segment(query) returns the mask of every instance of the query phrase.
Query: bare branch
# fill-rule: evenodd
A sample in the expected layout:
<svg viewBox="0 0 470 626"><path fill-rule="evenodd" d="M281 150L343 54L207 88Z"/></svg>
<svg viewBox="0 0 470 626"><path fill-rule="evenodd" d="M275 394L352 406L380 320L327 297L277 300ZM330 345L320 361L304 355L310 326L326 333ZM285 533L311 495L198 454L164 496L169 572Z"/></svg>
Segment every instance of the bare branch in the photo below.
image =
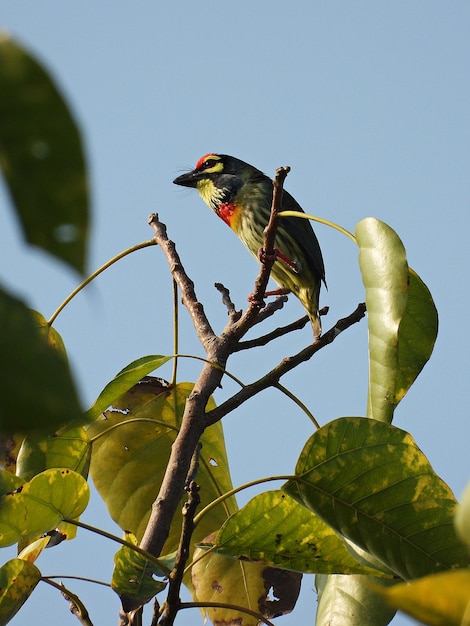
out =
<svg viewBox="0 0 470 626"><path fill-rule="evenodd" d="M181 604L180 593L186 563L190 553L190 545L191 539L194 529L194 518L197 507L200 503L199 487L194 480L188 486L189 497L183 508L183 521L180 542L177 553L175 566L169 577L169 585L167 598L162 617L159 623L162 626L172 626Z"/></svg>
<svg viewBox="0 0 470 626"><path fill-rule="evenodd" d="M222 302L226 307L231 320L235 322L241 317L243 311L236 310L235 306L230 297L230 290L221 283L216 282L214 285L217 290L221 293L222 297Z"/></svg>
<svg viewBox="0 0 470 626"><path fill-rule="evenodd" d="M154 239L163 251L167 259L173 278L177 284L181 291L184 304L188 310L199 338L203 346L204 346L216 336L204 312L203 306L198 300L194 288L194 284L189 278L183 268L180 258L172 241L168 239L165 225L159 221L157 214L151 214L148 219L149 224L153 229L155 233Z"/></svg>
<svg viewBox="0 0 470 626"><path fill-rule="evenodd" d="M248 340L238 343L234 350L235 351L240 351L262 346L266 345L273 340L283 336L293 331L302 329L309 321L308 315L306 315L301 318L283 327L279 327L271 332L261 336L252 340ZM281 296L284 298L287 296Z"/></svg>
<svg viewBox="0 0 470 626"><path fill-rule="evenodd" d="M219 406L206 414L207 425L213 424L221 419L227 414L255 395L271 386L275 386L283 375L295 368L301 363L307 361L318 351L334 341L339 334L352 325L358 322L365 316L366 308L364 303L361 303L352 314L337 321L334 327L329 330L316 341L305 348L295 355L284 359L277 366L264 376L253 383L246 385L238 392Z"/></svg>

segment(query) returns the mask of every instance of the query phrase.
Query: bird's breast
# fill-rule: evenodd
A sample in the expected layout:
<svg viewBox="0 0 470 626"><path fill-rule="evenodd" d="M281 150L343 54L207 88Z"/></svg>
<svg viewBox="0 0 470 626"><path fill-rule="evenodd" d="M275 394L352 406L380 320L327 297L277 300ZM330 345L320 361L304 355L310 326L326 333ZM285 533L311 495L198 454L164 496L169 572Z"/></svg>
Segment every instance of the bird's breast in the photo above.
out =
<svg viewBox="0 0 470 626"><path fill-rule="evenodd" d="M228 202L224 202L219 204L216 210L217 215L231 228L236 231L240 215L241 209L240 207L233 203Z"/></svg>

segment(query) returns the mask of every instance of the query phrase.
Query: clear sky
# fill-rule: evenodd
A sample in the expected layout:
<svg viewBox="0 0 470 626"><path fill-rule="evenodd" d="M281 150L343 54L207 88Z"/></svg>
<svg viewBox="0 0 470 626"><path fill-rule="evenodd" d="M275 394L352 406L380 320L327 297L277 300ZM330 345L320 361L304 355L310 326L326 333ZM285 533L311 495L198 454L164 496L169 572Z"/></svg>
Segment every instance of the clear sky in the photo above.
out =
<svg viewBox="0 0 470 626"><path fill-rule="evenodd" d="M430 288L439 311L440 331L433 357L397 411L394 424L411 432L437 472L459 497L469 477L467 377L470 350L468 256L470 184L470 3L463 1L343 1L167 2L62 2L58 0L2 0L0 24L36 53L58 80L76 114L85 137L92 184L93 216L89 262L90 272L123 249L151 237L146 215L156 211L167 226L216 330L222 328L227 317L213 282L228 286L237 305L243 307L257 271L256 263L224 224L215 217L194 192L175 187L171 181L209 151L234 154L272 175L278 165L292 166L285 185L307 211L330 219L351 230L362 217L376 216L397 230L407 249L409 262ZM85 406L90 404L105 384L126 364L144 354L172 354L169 272L160 251L154 248L139 252L111 269L66 309L57 321L76 372ZM268 474L290 472L312 426L285 397L273 392L254 399L224 421L234 485ZM361 323L282 382L311 408L321 424L339 416L365 414L367 383L366 322ZM38 251L24 251L4 187L0 185L1 247L0 279L48 317L78 281L76 276ZM321 303L331 308L324 329L352 311L364 297L354 244L338 233L317 225L325 261L329 291L322 291ZM81 574L110 579L115 546L81 533L79 540L50 551L38 562L44 574ZM228 369L247 383L311 340L308 329L251 355L236 355ZM11 624L33 623L61 626L77 623L62 599L42 585ZM108 590L78 583L70 585L83 599L97 625L116 624L119 600ZM312 576L306 576L297 614L277 620L279 624L311 623L316 603ZM118 532L96 496L82 519ZM186 314L182 312L181 352L202 355ZM292 298L283 312L265 328L296 319L303 313L300 304ZM194 380L198 373L197 362L181 363L180 380ZM176 620L180 625L200 623L197 613L185 613ZM236 388L228 381L216 398L219 402ZM400 615L393 623L402 626L412 622ZM158 373L170 378L170 369Z"/></svg>

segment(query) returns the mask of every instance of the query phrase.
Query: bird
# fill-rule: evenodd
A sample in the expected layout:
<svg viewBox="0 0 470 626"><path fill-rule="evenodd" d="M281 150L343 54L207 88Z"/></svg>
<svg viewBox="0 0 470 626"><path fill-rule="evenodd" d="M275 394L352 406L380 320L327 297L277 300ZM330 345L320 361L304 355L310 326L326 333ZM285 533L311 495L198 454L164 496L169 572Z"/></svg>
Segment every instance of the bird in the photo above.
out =
<svg viewBox="0 0 470 626"><path fill-rule="evenodd" d="M263 232L269 220L273 194L273 182L268 176L253 166L237 158L224 154L208 153L198 160L194 169L177 177L173 184L197 189L202 199L235 233L256 259L261 260L260 252L263 248L264 238ZM276 259L272 267L271 276L280 288L276 293L292 293L298 298L305 309L311 322L315 341L321 336L321 321L319 313L319 296L322 281L326 285L324 263L319 243L309 220L295 217L280 217L274 244ZM280 211L291 211L304 212L295 199L287 192L283 190Z"/></svg>

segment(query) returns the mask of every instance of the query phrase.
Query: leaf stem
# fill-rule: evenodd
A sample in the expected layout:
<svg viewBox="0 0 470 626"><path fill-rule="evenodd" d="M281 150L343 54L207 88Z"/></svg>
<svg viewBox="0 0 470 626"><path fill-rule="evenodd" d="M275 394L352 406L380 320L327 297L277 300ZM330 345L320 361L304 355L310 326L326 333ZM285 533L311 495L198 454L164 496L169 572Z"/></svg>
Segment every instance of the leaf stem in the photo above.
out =
<svg viewBox="0 0 470 626"><path fill-rule="evenodd" d="M126 256L138 250L157 244L155 240L153 239L137 244L123 251L108 261L89 276L70 293L68 297L64 300L54 312L48 321L47 324L50 328L60 313L75 296L89 284L99 275L115 263Z"/></svg>
<svg viewBox="0 0 470 626"><path fill-rule="evenodd" d="M346 229L339 225L334 223L327 219L296 211L282 211L278 213L278 217L297 217L312 220L330 227L342 233L352 240L353 242L357 244L355 236Z"/></svg>
<svg viewBox="0 0 470 626"><path fill-rule="evenodd" d="M298 477L294 475L275 475L273 476L265 477L254 480L234 488L218 497L203 508L194 518L194 525L196 526L204 515L226 499L245 489L268 482L283 480L298 480Z"/></svg>

